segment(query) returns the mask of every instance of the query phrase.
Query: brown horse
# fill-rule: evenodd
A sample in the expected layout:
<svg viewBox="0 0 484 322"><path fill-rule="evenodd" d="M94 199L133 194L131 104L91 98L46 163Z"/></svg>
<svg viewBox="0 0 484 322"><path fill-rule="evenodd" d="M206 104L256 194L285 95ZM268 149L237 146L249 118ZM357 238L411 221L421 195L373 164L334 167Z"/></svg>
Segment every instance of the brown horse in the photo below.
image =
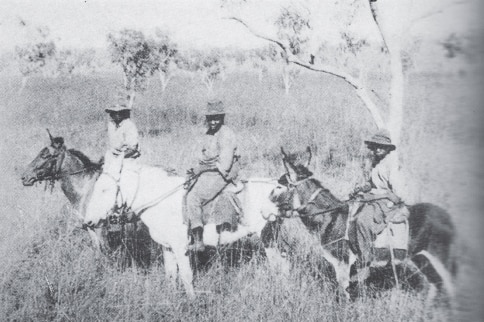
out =
<svg viewBox="0 0 484 322"><path fill-rule="evenodd" d="M283 217L299 217L311 234L317 236L321 243L320 251L325 260L329 262L334 269L334 274L339 285L347 290L351 290L350 285L350 269L357 256L352 252L347 236L348 214L348 204L339 200L317 180L311 177L312 173L307 168L309 161L303 165L299 164L295 165L284 152L283 162L287 172L281 179L278 187L273 190L270 198L280 209L280 219L272 224L273 236L276 236ZM456 272L455 258L453 252L455 240L455 229L448 212L438 206L427 203L419 203L409 207L410 214L408 219L409 227L409 236L408 253L404 255L400 264L407 276L419 279L419 285L433 285L447 294L451 300L453 296L452 280ZM385 256L389 267L392 256L387 248ZM378 281L380 285L389 283ZM275 241L266 238L265 242ZM354 266L351 271L355 273Z"/></svg>
<svg viewBox="0 0 484 322"><path fill-rule="evenodd" d="M74 209L74 213L83 221L86 207L94 186L94 184L101 173L102 164L93 162L85 155L81 152L73 149L66 149L63 138L59 137L54 138L50 134L51 145L43 148L32 162L30 162L23 174L21 179L24 186L31 186L38 182L45 182L53 186L56 182L60 182L61 189ZM142 226L136 228L136 237L139 241L126 240L122 231L115 231L109 230L105 227L98 228L94 231L90 229L87 230L93 240L93 244L100 247L102 251L110 253L118 248L122 251L126 251L128 256L121 256L123 260L122 265L130 265L131 260L135 259L139 265L144 266L149 265L150 249L149 245L134 245L132 244L150 240L146 227ZM122 244L126 245L125 249L118 247ZM123 229L129 229L134 227L128 226Z"/></svg>

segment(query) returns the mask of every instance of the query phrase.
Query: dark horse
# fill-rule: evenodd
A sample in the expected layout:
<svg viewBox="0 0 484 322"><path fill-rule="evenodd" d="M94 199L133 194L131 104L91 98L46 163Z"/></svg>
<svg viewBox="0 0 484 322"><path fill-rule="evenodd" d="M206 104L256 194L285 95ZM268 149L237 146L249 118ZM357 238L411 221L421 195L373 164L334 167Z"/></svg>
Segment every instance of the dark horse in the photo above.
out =
<svg viewBox="0 0 484 322"><path fill-rule="evenodd" d="M307 168L310 158L306 164L294 164L284 152L283 162L287 172L281 179L278 187L273 190L270 198L280 209L280 219L274 223L272 228L276 235L283 217L299 217L309 231L318 237L321 243L320 253L333 266L338 284L345 289L350 285L350 269L356 257L351 251L347 237L347 231L349 208L348 204L339 200L317 180L311 177L312 173ZM453 253L455 241L455 229L448 212L435 205L427 203L419 203L409 207L409 240L407 256L403 256L400 266L405 268L405 272L409 273L412 278L418 277L420 285L436 286L438 290L444 291L452 300L453 294L452 280L456 273L456 267L455 258ZM389 267L391 263L386 255ZM386 254L391 254L387 248Z"/></svg>
<svg viewBox="0 0 484 322"><path fill-rule="evenodd" d="M41 150L37 156L27 167L21 178L24 186L31 186L35 183L44 181L52 185L56 182L60 182L62 190L74 209L74 213L83 221L86 206L93 189L94 184L102 171L100 163L93 162L81 152L73 149L66 149L63 138L59 137L53 138L49 133L51 144ZM127 225L120 230L118 225L113 225L117 230L102 227L95 230L88 229L94 245L101 245L102 250L109 253L115 250L126 251L128 256L123 256L122 266L130 265L132 258L141 266L146 267L150 262L150 245L137 245L151 242L147 229L141 224ZM135 230L134 240L126 237L127 233L123 230ZM125 247L119 247L122 243Z"/></svg>

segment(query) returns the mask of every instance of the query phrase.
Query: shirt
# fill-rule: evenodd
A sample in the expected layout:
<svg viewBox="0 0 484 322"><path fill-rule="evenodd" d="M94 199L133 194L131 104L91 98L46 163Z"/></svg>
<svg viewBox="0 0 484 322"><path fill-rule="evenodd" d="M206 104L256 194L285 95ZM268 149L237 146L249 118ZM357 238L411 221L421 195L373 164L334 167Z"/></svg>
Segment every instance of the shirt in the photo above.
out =
<svg viewBox="0 0 484 322"><path fill-rule="evenodd" d="M398 167L398 161L396 153L391 152L383 159L372 169L371 174L371 180L372 188L370 193L377 195L384 194L388 192L393 192L397 196L401 198L404 196L404 181L400 171Z"/></svg>
<svg viewBox="0 0 484 322"><path fill-rule="evenodd" d="M231 169L237 150L236 135L232 130L224 125L213 135L205 134L201 143L202 147L202 152L199 162L203 165L216 167L222 174L226 175Z"/></svg>
<svg viewBox="0 0 484 322"><path fill-rule="evenodd" d="M109 147L111 150L129 148L137 151L139 142L138 137L138 131L136 126L131 119L125 119L117 125L111 120L108 124L108 141Z"/></svg>

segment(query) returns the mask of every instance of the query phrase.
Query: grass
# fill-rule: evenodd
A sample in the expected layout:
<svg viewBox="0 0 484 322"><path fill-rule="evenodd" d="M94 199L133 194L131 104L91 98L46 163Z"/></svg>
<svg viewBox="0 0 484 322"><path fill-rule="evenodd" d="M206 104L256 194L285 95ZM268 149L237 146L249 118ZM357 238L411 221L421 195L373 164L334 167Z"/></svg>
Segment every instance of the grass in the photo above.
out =
<svg viewBox="0 0 484 322"><path fill-rule="evenodd" d="M63 136L68 146L82 151L94 159L100 158L105 148L105 116L103 110L115 100L115 89L122 78L110 75L101 77L62 79L31 79L20 96L16 91L17 79L0 80L2 153L1 167L4 171L0 220L0 320L27 320L204 321L439 321L456 319L446 307L427 308L420 295L398 290L373 297L364 297L353 303L338 300L328 280L319 281L312 275L307 262L296 256L289 276L279 272L263 261L254 260L236 269L227 269L220 261L195 279L195 288L201 295L194 301L189 301L179 288L173 288L164 278L162 263L157 261L147 273L132 267L121 272L115 262L95 253L86 234L78 229L79 224L57 186L52 193L39 187L23 188L19 178L24 167L48 142L46 127L55 135ZM371 120L350 88L344 83L327 76L303 73L299 82L286 97L278 77L272 74L259 83L254 73L230 74L225 81L216 84L216 96L222 99L228 108L227 122L239 135L245 176L277 177L283 172L279 151L281 145L292 151L311 146L314 153L312 168L316 176L340 198L344 198L356 182L362 180L361 165L365 152L362 140L375 130ZM479 232L481 196L475 189L482 179L482 171L473 162L478 155L480 128L475 113L480 109L479 98L473 93L482 80L473 76L410 74L404 135L401 147L403 167L409 181L409 195L413 200L429 201L445 207L454 217L460 236L461 271L458 277L459 320L466 319L465 310L472 308L482 289L475 281L480 279L482 263L473 257L476 242L482 239ZM173 168L180 174L193 165L197 153L190 144L200 131L207 94L197 80L179 76L169 84L164 94L154 78L146 92L135 101L134 119L143 135L141 139L143 162Z"/></svg>

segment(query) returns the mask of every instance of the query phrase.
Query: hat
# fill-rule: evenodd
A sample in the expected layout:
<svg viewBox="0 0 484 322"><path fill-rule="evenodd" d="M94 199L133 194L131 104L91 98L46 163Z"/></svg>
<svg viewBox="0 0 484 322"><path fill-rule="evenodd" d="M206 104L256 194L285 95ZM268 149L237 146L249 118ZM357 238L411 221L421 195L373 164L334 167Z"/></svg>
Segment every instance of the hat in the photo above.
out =
<svg viewBox="0 0 484 322"><path fill-rule="evenodd" d="M365 144L369 145L373 144L375 145L379 145L388 147L392 150L396 150L396 145L392 144L389 131L385 129L381 129L369 139L364 141Z"/></svg>
<svg viewBox="0 0 484 322"><path fill-rule="evenodd" d="M224 105L222 101L209 101L207 105L207 109L205 114L206 116L217 115L221 115L226 114L225 112Z"/></svg>
<svg viewBox="0 0 484 322"><path fill-rule="evenodd" d="M127 106L123 103L118 103L114 105L114 106L106 108L105 111L108 113L113 112L117 112L125 110L131 110L131 108Z"/></svg>

